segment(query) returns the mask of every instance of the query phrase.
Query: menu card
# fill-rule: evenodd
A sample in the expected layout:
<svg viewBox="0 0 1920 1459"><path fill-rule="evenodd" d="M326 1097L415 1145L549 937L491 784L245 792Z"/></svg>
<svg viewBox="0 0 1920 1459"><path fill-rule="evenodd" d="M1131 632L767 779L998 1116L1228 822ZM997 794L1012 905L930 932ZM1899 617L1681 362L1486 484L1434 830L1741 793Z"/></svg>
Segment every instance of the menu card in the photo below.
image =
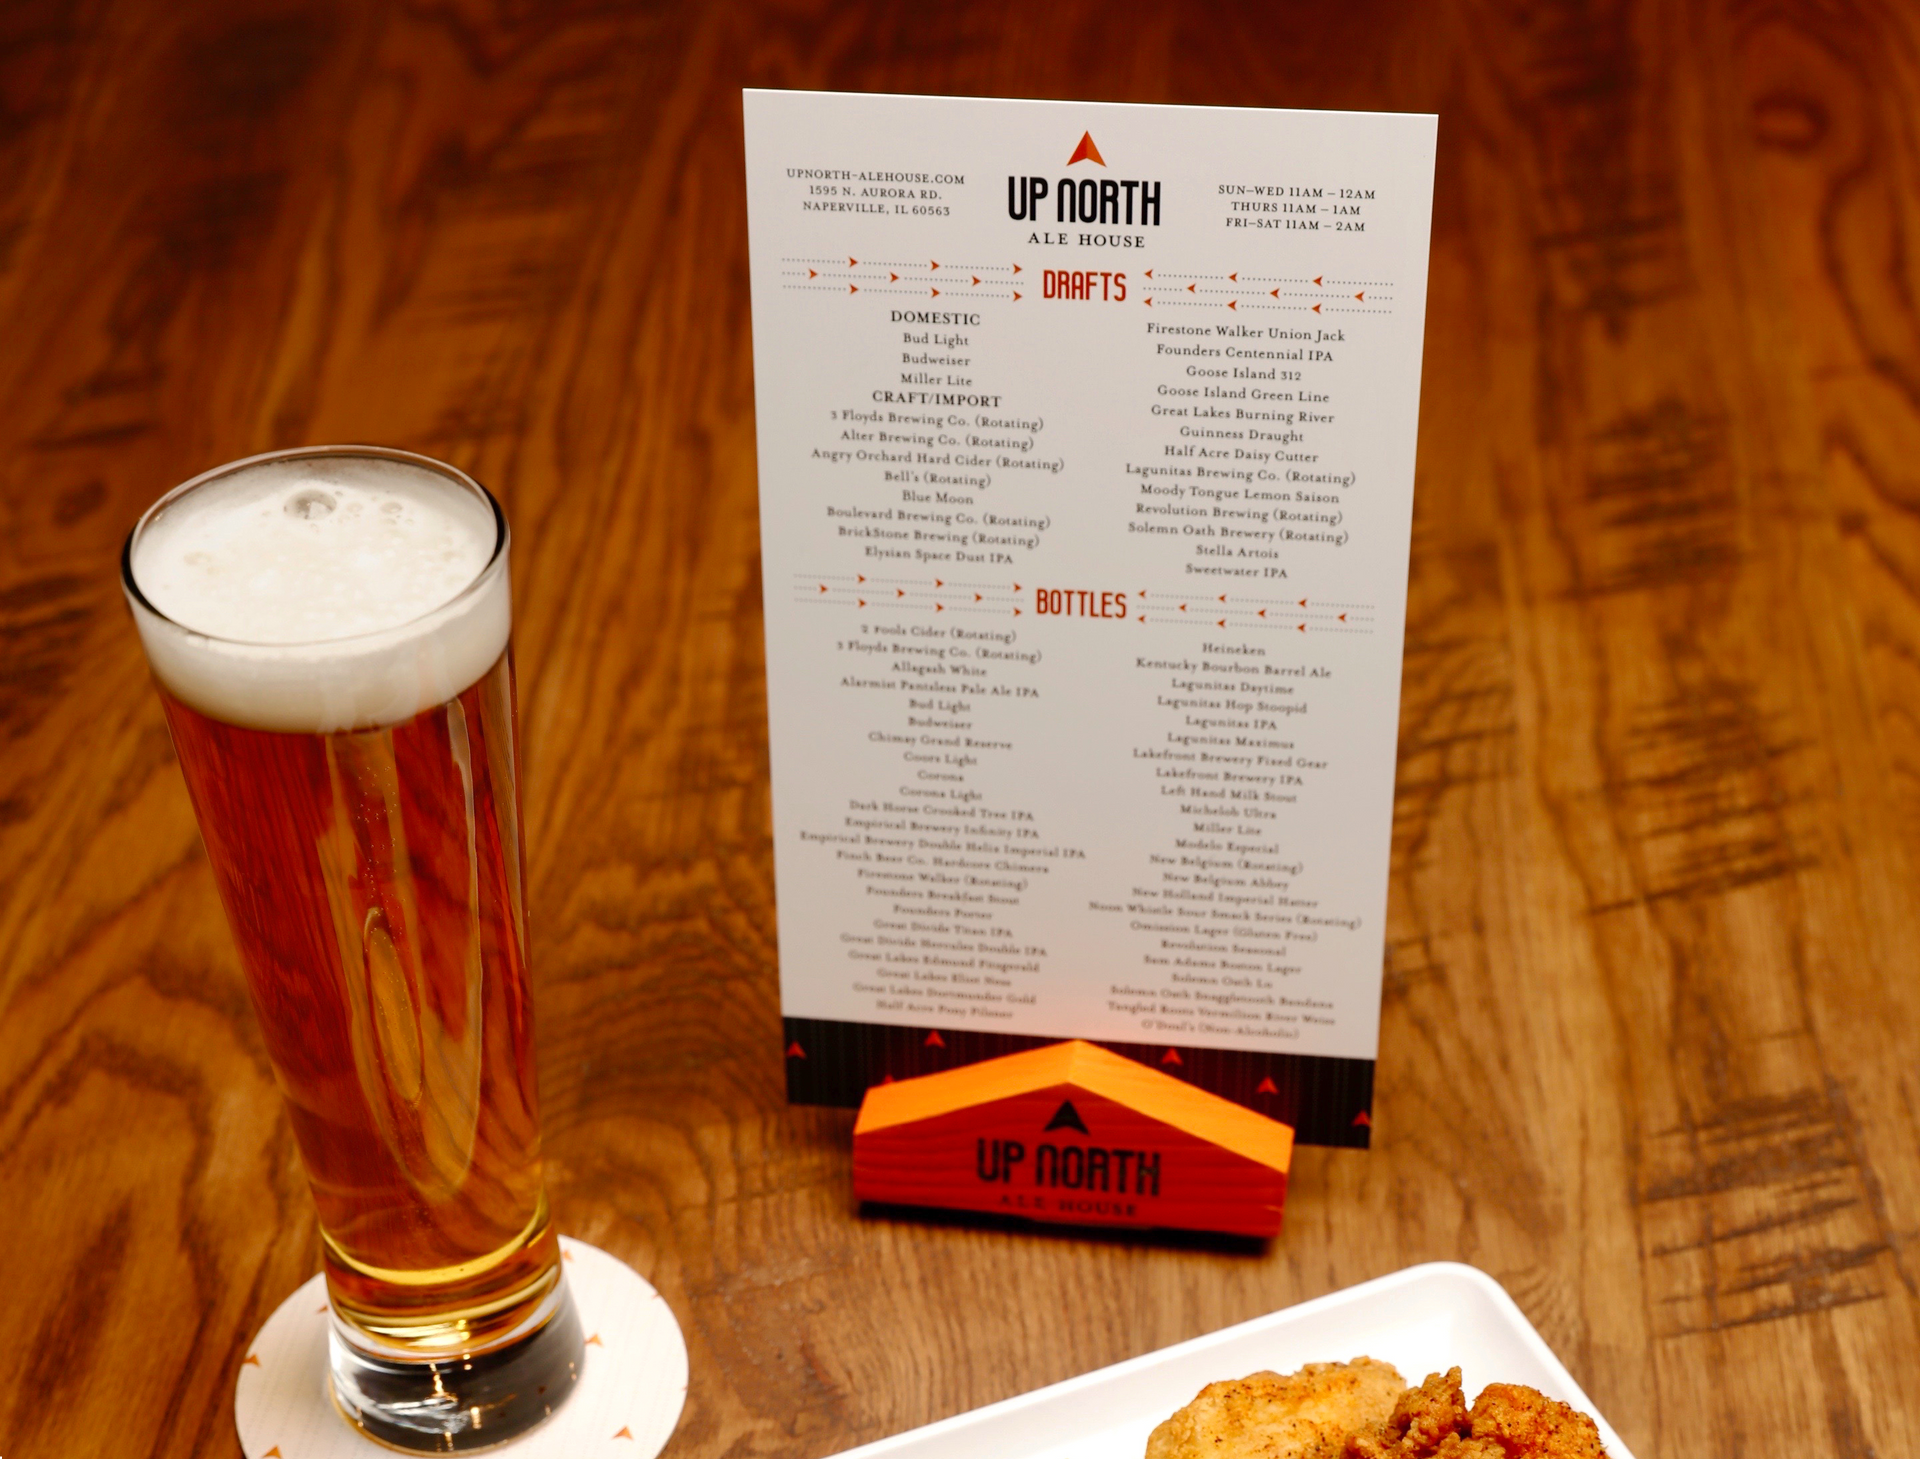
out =
<svg viewBox="0 0 1920 1459"><path fill-rule="evenodd" d="M1365 1145L1377 1038L1436 120L1409 115L747 91L745 122L781 984L790 1098L853 1105L870 1085L1073 1036L1096 1041L1292 1124L1311 1143Z"/></svg>

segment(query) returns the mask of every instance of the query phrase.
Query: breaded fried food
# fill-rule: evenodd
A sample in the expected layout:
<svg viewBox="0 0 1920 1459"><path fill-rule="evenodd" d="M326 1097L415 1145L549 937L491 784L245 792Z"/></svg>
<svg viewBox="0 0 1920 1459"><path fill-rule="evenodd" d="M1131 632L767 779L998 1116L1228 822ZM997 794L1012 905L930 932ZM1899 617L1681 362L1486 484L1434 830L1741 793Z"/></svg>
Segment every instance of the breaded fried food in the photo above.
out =
<svg viewBox="0 0 1920 1459"><path fill-rule="evenodd" d="M1381 1435L1357 1434L1348 1439L1344 1459L1606 1459L1595 1424L1589 1417L1526 1386L1489 1384L1469 1411L1462 1392L1459 1368L1434 1375L1401 1396Z"/></svg>
<svg viewBox="0 0 1920 1459"><path fill-rule="evenodd" d="M1313 1363L1285 1376L1268 1371L1208 1385L1189 1404L1159 1425L1148 1440L1145 1459L1341 1459L1350 1435L1381 1433L1406 1385L1400 1373L1390 1365L1361 1356L1347 1363Z"/></svg>
<svg viewBox="0 0 1920 1459"><path fill-rule="evenodd" d="M1471 1409L1471 1435L1476 1442L1484 1441L1498 1444L1505 1459L1607 1459L1594 1421L1588 1416L1529 1387L1495 1383L1484 1388Z"/></svg>
<svg viewBox="0 0 1920 1459"><path fill-rule="evenodd" d="M1462 1438L1470 1434L1469 1410L1461 1384L1461 1371L1457 1366L1444 1374L1431 1374L1417 1387L1408 1389L1400 1395L1381 1435L1356 1434L1349 1439L1346 1452L1349 1459L1401 1459L1405 1456L1424 1456L1434 1454L1448 1437Z"/></svg>

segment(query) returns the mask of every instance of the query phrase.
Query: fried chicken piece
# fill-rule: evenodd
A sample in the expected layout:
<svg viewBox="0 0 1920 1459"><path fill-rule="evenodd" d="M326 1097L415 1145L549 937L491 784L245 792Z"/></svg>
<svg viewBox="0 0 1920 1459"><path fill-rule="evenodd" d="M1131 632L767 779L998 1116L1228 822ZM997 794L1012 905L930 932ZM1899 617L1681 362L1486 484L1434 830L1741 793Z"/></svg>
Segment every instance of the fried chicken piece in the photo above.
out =
<svg viewBox="0 0 1920 1459"><path fill-rule="evenodd" d="M1504 1459L1607 1459L1596 1426L1591 1417L1525 1386L1494 1383L1484 1388L1471 1409L1471 1432L1475 1442L1486 1441L1499 1445Z"/></svg>
<svg viewBox="0 0 1920 1459"><path fill-rule="evenodd" d="M1381 1435L1356 1434L1347 1441L1346 1459L1420 1459L1434 1454L1448 1436L1464 1437L1470 1433L1469 1411L1461 1384L1461 1371L1457 1366L1444 1374L1430 1374L1420 1386L1402 1392Z"/></svg>
<svg viewBox="0 0 1920 1459"><path fill-rule="evenodd" d="M1312 1363L1287 1376L1265 1371L1204 1387L1193 1401L1158 1426L1148 1440L1145 1459L1340 1459L1351 1434L1381 1432L1406 1384L1393 1366L1361 1356L1348 1363Z"/></svg>
<svg viewBox="0 0 1920 1459"><path fill-rule="evenodd" d="M1606 1459L1592 1419L1525 1386L1489 1384L1469 1411L1465 1403L1458 1367L1445 1374L1432 1374L1418 1387L1403 1394L1380 1435L1357 1434L1347 1441L1344 1459Z"/></svg>

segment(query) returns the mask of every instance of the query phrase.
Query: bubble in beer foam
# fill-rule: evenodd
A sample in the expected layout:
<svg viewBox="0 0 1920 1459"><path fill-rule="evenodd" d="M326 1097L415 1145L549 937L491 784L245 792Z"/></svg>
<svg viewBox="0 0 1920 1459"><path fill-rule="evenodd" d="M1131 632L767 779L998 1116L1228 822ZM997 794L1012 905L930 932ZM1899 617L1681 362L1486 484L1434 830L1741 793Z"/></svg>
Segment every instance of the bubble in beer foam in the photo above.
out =
<svg viewBox="0 0 1920 1459"><path fill-rule="evenodd" d="M178 624L201 634L246 643L283 645L320 643L400 627L448 603L472 583L493 556L496 528L489 506L444 478L400 461L345 456L286 459L246 468L198 488L154 517L136 543L132 567L135 580L153 607Z"/></svg>

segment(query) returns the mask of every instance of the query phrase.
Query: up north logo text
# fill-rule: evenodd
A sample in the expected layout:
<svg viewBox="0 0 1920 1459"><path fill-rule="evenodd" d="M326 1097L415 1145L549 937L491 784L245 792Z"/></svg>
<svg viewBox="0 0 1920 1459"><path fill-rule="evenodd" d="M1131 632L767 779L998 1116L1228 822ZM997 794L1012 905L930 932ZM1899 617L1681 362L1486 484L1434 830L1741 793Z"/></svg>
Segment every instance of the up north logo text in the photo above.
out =
<svg viewBox="0 0 1920 1459"><path fill-rule="evenodd" d="M1086 1136L1091 1134L1071 1101L1064 1101L1046 1125L1032 1155L1021 1139L977 1138L975 1177L981 1182L1013 1187L1001 1199L1001 1205L1014 1209L1124 1218L1137 1217L1140 1207L1126 1196L1160 1197L1162 1152L1046 1140L1044 1136L1056 1130L1073 1130Z"/></svg>
<svg viewBox="0 0 1920 1459"><path fill-rule="evenodd" d="M1120 179L1088 175L1067 175L1053 182L1041 175L1008 176L1008 215L1015 221L1040 222L1050 197L1054 224L1086 224L1116 228L1157 228L1161 223L1162 183L1156 180ZM1032 231L1027 242L1037 245L1131 248L1144 248L1147 239L1144 233ZM1105 168L1104 160L1088 132L1069 158L1068 167L1083 163Z"/></svg>

